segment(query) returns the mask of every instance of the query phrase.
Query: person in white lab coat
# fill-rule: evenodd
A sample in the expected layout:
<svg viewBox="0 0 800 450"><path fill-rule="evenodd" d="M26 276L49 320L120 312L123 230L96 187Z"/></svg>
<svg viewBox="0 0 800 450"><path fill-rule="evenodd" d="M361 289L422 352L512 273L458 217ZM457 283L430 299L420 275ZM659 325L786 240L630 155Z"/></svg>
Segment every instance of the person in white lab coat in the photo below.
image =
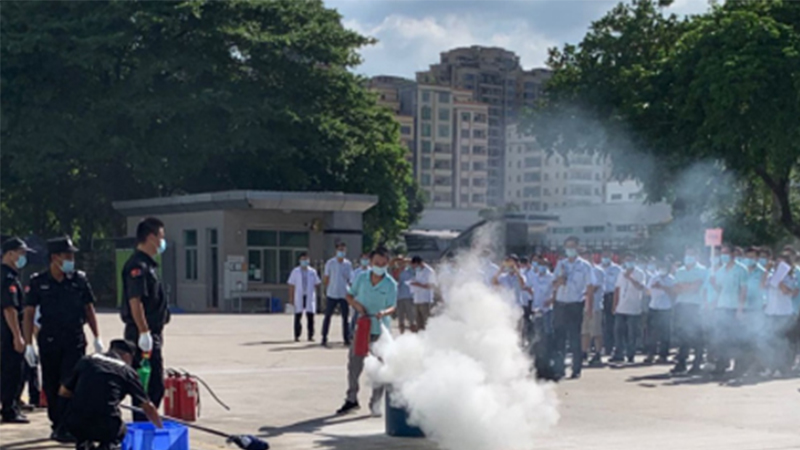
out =
<svg viewBox="0 0 800 450"><path fill-rule="evenodd" d="M302 333L302 317L305 312L307 319L308 341L314 341L314 315L316 312L316 287L322 283L316 270L310 266L310 259L306 251L299 256L299 265L293 269L287 282L289 286L289 296L292 300L294 305L295 318L294 323L294 332L295 342L299 341L300 336Z"/></svg>

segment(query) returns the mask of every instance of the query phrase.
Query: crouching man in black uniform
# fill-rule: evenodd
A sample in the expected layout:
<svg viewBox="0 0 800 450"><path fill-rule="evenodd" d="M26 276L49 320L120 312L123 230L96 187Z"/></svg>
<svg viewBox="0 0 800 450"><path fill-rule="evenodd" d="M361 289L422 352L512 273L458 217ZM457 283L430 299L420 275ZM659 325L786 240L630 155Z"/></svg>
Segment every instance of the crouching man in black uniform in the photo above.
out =
<svg viewBox="0 0 800 450"><path fill-rule="evenodd" d="M59 396L71 399L64 424L77 441L76 450L88 450L94 448L91 443L99 443L98 450L109 450L118 447L126 433L126 427L121 417L119 406L125 396L130 395L135 403L140 405L149 420L159 428L163 426L155 406L148 398L136 372L132 367L136 348L134 344L123 340L113 340L110 345L110 351L104 354L98 353L82 358L78 363L71 377L60 387Z"/></svg>

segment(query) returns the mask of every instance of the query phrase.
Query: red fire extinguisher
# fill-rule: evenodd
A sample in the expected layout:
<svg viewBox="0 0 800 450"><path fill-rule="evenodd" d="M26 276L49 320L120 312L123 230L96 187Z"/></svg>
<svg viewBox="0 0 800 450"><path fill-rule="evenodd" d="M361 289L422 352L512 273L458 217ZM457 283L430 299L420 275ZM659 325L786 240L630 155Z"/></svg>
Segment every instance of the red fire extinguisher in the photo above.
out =
<svg viewBox="0 0 800 450"><path fill-rule="evenodd" d="M165 380L164 407L164 414L173 417L180 417L181 414L179 406L179 396L178 392L180 383L180 376L176 371L169 369L166 370L167 376Z"/></svg>
<svg viewBox="0 0 800 450"><path fill-rule="evenodd" d="M355 337L354 338L354 353L356 356L363 357L367 356L369 352L370 339L371 335L371 317L362 314L357 321Z"/></svg>
<svg viewBox="0 0 800 450"><path fill-rule="evenodd" d="M178 391L179 395L179 418L186 421L196 421L199 413L199 396L198 385L194 378L186 372L183 377L178 380L180 387Z"/></svg>

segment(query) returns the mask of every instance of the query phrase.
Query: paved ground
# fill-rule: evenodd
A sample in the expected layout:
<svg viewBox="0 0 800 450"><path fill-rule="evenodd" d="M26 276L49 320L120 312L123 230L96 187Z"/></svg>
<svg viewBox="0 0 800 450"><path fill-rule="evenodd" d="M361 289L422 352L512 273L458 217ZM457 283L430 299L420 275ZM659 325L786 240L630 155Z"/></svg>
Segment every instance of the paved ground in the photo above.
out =
<svg viewBox="0 0 800 450"><path fill-rule="evenodd" d="M383 421L360 415L336 418L331 415L344 399L346 350L341 346L340 328L334 327L335 347L329 350L308 342L294 343L291 337L291 316L184 315L175 317L166 334L166 359L169 367L180 367L202 376L231 407L230 413L225 411L204 394L200 423L232 433L250 433L266 437L274 449L434 449L434 445L425 440L391 438L384 435ZM800 448L800 384L796 378L738 386L723 386L706 378L686 379L668 379L665 366L587 369L582 380L562 382L557 388L561 402L561 420L558 426L535 443L535 449L638 449L657 450L666 449L787 450ZM59 447L44 439L47 434L46 415L42 412L31 413L34 423L26 426L3 425L0 429L0 448L19 450L41 450ZM215 449L225 447L221 439L192 431L192 449ZM122 333L116 314L102 314L100 320L105 341ZM362 404L369 395L362 390Z"/></svg>

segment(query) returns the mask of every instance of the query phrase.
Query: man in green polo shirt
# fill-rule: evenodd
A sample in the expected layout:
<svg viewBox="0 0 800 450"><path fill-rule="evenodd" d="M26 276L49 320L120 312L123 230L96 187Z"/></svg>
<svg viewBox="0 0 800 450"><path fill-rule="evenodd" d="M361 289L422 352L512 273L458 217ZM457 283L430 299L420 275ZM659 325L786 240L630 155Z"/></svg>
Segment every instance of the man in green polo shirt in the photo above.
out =
<svg viewBox="0 0 800 450"><path fill-rule="evenodd" d="M379 247L371 253L370 258L371 265L370 269L360 274L353 282L346 297L347 303L362 315L368 315L371 319L371 342L375 341L381 336L381 320L388 330L391 324L390 317L394 312L396 304L397 288L397 282L386 272L389 261L389 252L385 248ZM354 355L355 345L351 345L348 357L348 386L345 403L336 414L345 414L360 408L358 401L359 379L363 370L365 357ZM381 416L380 406L384 391L383 387L374 387L370 403L370 409L373 416Z"/></svg>

